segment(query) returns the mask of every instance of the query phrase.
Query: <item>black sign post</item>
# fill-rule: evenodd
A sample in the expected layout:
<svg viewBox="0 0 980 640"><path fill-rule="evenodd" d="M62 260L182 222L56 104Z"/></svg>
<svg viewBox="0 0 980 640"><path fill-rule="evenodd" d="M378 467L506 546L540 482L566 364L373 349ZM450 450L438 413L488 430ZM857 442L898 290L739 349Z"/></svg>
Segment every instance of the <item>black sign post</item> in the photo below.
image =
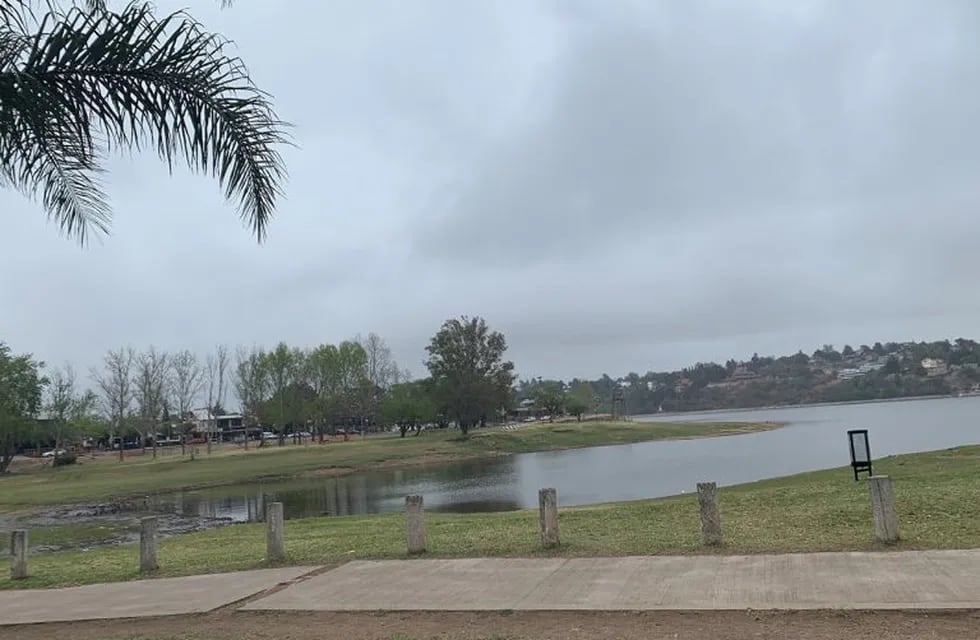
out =
<svg viewBox="0 0 980 640"><path fill-rule="evenodd" d="M855 482L859 479L859 472L866 471L869 476L873 475L869 441L868 436L868 432L865 428L864 430L851 430L847 431L850 450L851 465L854 473Z"/></svg>

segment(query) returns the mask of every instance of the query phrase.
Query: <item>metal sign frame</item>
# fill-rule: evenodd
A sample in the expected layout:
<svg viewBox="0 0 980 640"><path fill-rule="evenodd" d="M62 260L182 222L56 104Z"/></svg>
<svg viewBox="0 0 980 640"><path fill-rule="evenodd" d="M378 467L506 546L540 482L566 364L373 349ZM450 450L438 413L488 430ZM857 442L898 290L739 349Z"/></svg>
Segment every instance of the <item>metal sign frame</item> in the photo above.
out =
<svg viewBox="0 0 980 640"><path fill-rule="evenodd" d="M868 435L868 430L865 429L847 430L851 463L855 481L859 480L859 472L867 472L869 477L873 475L872 466L872 461L870 449L870 441ZM856 450L856 440L859 435L863 435L865 460L858 460L858 450Z"/></svg>

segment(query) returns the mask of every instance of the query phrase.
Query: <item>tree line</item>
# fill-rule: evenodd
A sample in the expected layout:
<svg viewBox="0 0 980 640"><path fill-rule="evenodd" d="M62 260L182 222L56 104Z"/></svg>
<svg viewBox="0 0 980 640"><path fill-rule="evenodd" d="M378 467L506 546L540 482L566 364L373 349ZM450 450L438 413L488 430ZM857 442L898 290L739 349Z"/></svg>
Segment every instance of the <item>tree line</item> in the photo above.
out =
<svg viewBox="0 0 980 640"><path fill-rule="evenodd" d="M517 400L532 399L537 407L554 406L556 399L563 398L567 412L569 398L575 395L594 400L595 411L620 415L774 406L829 402L860 401L975 392L980 386L980 343L965 337L952 340L905 342L879 342L869 345L835 347L827 343L809 354L802 352L781 356L754 356L744 360L729 359L723 363L701 362L673 371L632 372L616 379L606 374L593 380L574 379L570 381L533 379L519 381L516 388ZM943 363L941 369L929 371L922 364L926 358Z"/></svg>
<svg viewBox="0 0 980 640"><path fill-rule="evenodd" d="M430 340L425 363L429 376L413 381L408 370L400 368L384 338L376 334L304 349L281 342L272 348L219 345L203 357L188 350L168 352L151 347L140 352L128 346L110 350L90 372L91 388L85 388L71 365L49 371L29 354L15 355L9 346L0 342L0 473L6 471L15 452L34 442L52 446L57 459L61 448L84 437L99 439L124 457L124 437L134 437L155 452L160 437L187 436L198 422L194 409L201 409L208 420L231 411L235 405L243 420L244 446L248 447L250 431L268 429L275 433L281 446L290 434L321 438L335 429L375 430L397 426L403 436L426 425L457 428L466 435L472 427L505 418L512 394L513 363L505 360L506 341L502 333L491 330L482 318L461 317L447 320Z"/></svg>

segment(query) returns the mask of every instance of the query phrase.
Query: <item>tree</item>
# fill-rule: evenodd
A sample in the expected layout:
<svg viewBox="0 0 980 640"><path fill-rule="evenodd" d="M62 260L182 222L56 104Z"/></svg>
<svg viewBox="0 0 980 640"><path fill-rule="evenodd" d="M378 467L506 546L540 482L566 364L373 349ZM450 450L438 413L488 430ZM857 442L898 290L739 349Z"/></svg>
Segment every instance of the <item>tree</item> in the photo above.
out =
<svg viewBox="0 0 980 640"><path fill-rule="evenodd" d="M841 354L845 357L853 356L854 354L854 349L849 345L845 345L842 350Z"/></svg>
<svg viewBox="0 0 980 640"><path fill-rule="evenodd" d="M174 354L170 360L170 365L172 373L170 377L170 390L173 400L173 406L177 411L179 420L184 421L193 408L194 401L198 396L204 384L203 371L195 355L187 349Z"/></svg>
<svg viewBox="0 0 980 640"><path fill-rule="evenodd" d="M404 438L409 430L414 429L417 437L421 432L421 426L435 421L436 417L435 404L432 399L428 380L402 383L392 385L385 397L382 404L382 415L385 423L399 427L400 435Z"/></svg>
<svg viewBox="0 0 980 640"><path fill-rule="evenodd" d="M274 350L266 353L262 367L267 371L272 397L278 406L279 445L283 446L286 421L286 391L294 383L301 361L302 353L298 354L292 350L284 343L280 342Z"/></svg>
<svg viewBox="0 0 980 640"><path fill-rule="evenodd" d="M259 425L260 415L260 410L268 392L268 375L264 365L265 361L265 351L255 346L250 350L239 347L236 358L235 390L240 402L246 431L244 445L248 450L248 428Z"/></svg>
<svg viewBox="0 0 980 640"><path fill-rule="evenodd" d="M304 377L312 392L312 399L307 409L307 413L313 421L315 431L322 443L325 428L328 423L335 415L338 405L338 391L340 387L339 354L337 347L330 344L323 344L310 351L306 358Z"/></svg>
<svg viewBox="0 0 980 640"><path fill-rule="evenodd" d="M483 422L508 402L513 381L513 363L502 360L507 346L503 334L489 330L484 319L463 317L447 320L428 345L429 358L426 363L435 384L437 397L464 435L468 433L470 427Z"/></svg>
<svg viewBox="0 0 980 640"><path fill-rule="evenodd" d="M10 348L4 343L0 341L0 475L7 472L19 445L31 429L42 406L42 394L47 381L40 373L43 363L37 362L28 354L17 356L12 355Z"/></svg>
<svg viewBox="0 0 980 640"><path fill-rule="evenodd" d="M548 413L550 422L554 420L554 416L560 414L564 411L565 403L565 398L561 387L561 383L554 381L546 381L539 384L534 399L535 403L535 407Z"/></svg>
<svg viewBox="0 0 980 640"><path fill-rule="evenodd" d="M280 193L286 170L277 147L286 142L286 124L278 119L267 96L253 84L241 59L229 55L229 41L207 31L184 11L156 17L150 4L134 2L115 12L107 9L105 0L90 0L82 7L59 8L56 2L46 2L46 11L36 14L30 0L0 1L0 184L15 188L31 198L40 196L43 207L65 233L84 242L90 230L107 231L111 210L98 179L106 151L114 148L136 150L150 145L170 167L183 159L189 167L217 178L229 200L237 199L241 216L261 242Z"/></svg>
<svg viewBox="0 0 980 640"><path fill-rule="evenodd" d="M898 359L894 356L889 356L881 370L882 374L886 375L897 374L901 372L901 365Z"/></svg>
<svg viewBox="0 0 980 640"><path fill-rule="evenodd" d="M565 402L566 411L581 421L582 415L595 408L598 402L596 395L591 386L587 383L580 383L572 388L571 392L566 395Z"/></svg>
<svg viewBox="0 0 980 640"><path fill-rule="evenodd" d="M90 391L79 393L77 389L75 369L67 363L63 368L53 370L49 377L45 407L52 429L55 452L60 451L64 446L66 440L76 434L80 424L88 419L96 401L94 394Z"/></svg>
<svg viewBox="0 0 980 640"><path fill-rule="evenodd" d="M110 448L117 433L119 438L119 458L121 462L124 458L123 426L133 399L133 387L131 377L131 372L135 356L133 349L129 347L107 352L103 360L103 371L93 369L91 374L101 392L104 410L110 421Z"/></svg>
<svg viewBox="0 0 980 640"><path fill-rule="evenodd" d="M376 388L369 379L368 364L368 355L362 345L355 340L346 340L339 344L337 350L337 376L338 386L337 391L338 407L344 418L351 419L362 427L366 417L375 412L377 396Z"/></svg>
<svg viewBox="0 0 980 640"><path fill-rule="evenodd" d="M148 351L141 353L136 360L136 372L133 380L135 396L139 414L144 448L148 439L152 438L152 457L157 458L157 429L160 420L167 406L167 397L173 387L171 380L171 365L168 355L151 347Z"/></svg>
<svg viewBox="0 0 980 640"><path fill-rule="evenodd" d="M177 415L177 421L181 428L182 435L191 426L193 405L203 386L203 371L195 355L186 349L173 355L170 361L171 376L169 376L169 393L172 399L172 407L176 409ZM210 444L211 412L208 408L208 440ZM185 441L182 437L181 446L184 454Z"/></svg>
<svg viewBox="0 0 980 640"><path fill-rule="evenodd" d="M398 366L392 356L391 350L382 337L372 332L364 339L358 337L357 341L365 351L366 357L367 377L374 385L383 390L394 384L399 376Z"/></svg>
<svg viewBox="0 0 980 640"><path fill-rule="evenodd" d="M217 345L214 352L207 356L205 368L203 373L204 377L203 382L207 389L207 405L209 413L215 416L224 412L229 359L228 350L225 345ZM210 454L212 449L212 434L209 433L207 440L208 453ZM246 447L247 445L247 430L246 432Z"/></svg>

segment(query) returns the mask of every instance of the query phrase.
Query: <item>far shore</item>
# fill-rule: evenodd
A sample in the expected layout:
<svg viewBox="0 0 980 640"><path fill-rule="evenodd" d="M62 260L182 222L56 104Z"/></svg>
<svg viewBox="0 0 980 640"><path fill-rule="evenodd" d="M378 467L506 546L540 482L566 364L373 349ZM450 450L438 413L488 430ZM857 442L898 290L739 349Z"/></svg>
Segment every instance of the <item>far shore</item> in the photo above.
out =
<svg viewBox="0 0 980 640"><path fill-rule="evenodd" d="M772 405L753 407L713 409L637 414L630 416L629 419L646 422L645 418L678 417L706 414L717 414L742 413L756 411L777 410L801 408L812 408L855 405L906 402L923 401L945 399L955 399L975 397L980 397L980 393L966 393L955 395L948 394L942 395L912 396L893 398L799 404Z"/></svg>

